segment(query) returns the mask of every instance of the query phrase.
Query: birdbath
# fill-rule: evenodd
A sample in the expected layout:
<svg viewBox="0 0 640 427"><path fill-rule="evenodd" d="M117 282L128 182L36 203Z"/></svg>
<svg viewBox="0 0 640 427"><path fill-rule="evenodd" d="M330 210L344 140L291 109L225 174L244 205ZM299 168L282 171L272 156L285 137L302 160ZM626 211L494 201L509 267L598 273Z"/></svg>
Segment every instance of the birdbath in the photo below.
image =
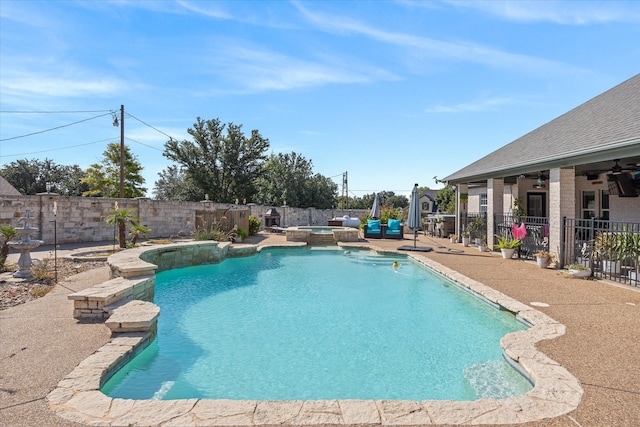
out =
<svg viewBox="0 0 640 427"><path fill-rule="evenodd" d="M17 249L20 253L18 264L19 269L12 276L16 278L32 278L31 266L32 262L30 252L44 243L42 240L34 240L29 236L34 232L38 231L38 228L32 227L30 225L31 216L30 212L30 208L26 208L24 216L19 219L19 223L22 223L22 227L16 227L16 231L19 237L19 240L13 240L6 243L12 248Z"/></svg>

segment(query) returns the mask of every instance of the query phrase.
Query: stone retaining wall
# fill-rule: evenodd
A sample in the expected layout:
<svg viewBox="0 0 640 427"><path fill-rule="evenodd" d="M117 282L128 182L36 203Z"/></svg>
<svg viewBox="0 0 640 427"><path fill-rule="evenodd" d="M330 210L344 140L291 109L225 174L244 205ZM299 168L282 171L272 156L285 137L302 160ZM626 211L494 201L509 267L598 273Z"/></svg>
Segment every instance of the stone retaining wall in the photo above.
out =
<svg viewBox="0 0 640 427"><path fill-rule="evenodd" d="M147 237L152 239L184 236L188 238L195 229L197 211L213 211L221 209L244 210L264 223L264 213L274 206L222 204L209 201L194 202L161 201L144 198L123 199L61 196L53 193L45 193L34 196L3 196L0 200L0 225L19 226L18 220L24 215L26 208L30 208L33 220L31 226L40 230L31 236L48 244L58 243L97 242L114 242L118 233L113 225L106 224L105 219L117 202L119 208L132 209L142 219L141 223L150 229ZM303 208L286 207L276 207L281 216L279 226L326 225L331 218L344 216L359 217L367 214L368 210L350 210Z"/></svg>
<svg viewBox="0 0 640 427"><path fill-rule="evenodd" d="M155 272L197 265L217 263L228 257L248 256L257 252L257 246L253 245L233 246L229 243L191 241L170 246L164 245L143 246L119 252L109 257L107 261L110 268L111 279L103 283L69 295L69 299L74 301L74 318L109 318L120 305L132 300L138 300L152 302L154 296Z"/></svg>

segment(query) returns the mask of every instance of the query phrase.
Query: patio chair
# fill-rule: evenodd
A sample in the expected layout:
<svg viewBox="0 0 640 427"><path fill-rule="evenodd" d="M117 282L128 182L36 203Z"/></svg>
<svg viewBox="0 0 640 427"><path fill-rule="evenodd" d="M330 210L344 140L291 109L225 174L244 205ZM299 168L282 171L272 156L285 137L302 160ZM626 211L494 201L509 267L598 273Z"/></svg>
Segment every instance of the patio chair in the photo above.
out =
<svg viewBox="0 0 640 427"><path fill-rule="evenodd" d="M403 227L400 220L394 219L389 219L387 226L383 228L383 232L384 238L395 239L403 239Z"/></svg>
<svg viewBox="0 0 640 427"><path fill-rule="evenodd" d="M370 218L364 226L364 238L383 238L383 234L380 220L371 220Z"/></svg>

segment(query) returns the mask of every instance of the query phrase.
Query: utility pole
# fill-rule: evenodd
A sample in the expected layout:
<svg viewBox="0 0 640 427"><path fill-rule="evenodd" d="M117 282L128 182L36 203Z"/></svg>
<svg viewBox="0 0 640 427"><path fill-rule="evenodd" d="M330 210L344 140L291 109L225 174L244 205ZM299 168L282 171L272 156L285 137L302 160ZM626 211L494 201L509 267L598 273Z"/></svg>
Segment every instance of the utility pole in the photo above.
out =
<svg viewBox="0 0 640 427"><path fill-rule="evenodd" d="M120 110L121 114L120 125L120 195L119 193L120 198L124 198L124 105L122 105Z"/></svg>
<svg viewBox="0 0 640 427"><path fill-rule="evenodd" d="M345 205L344 209L348 210L348 180L347 176L348 172L346 170L343 174L343 187L342 185L343 191L343 200L345 204Z"/></svg>

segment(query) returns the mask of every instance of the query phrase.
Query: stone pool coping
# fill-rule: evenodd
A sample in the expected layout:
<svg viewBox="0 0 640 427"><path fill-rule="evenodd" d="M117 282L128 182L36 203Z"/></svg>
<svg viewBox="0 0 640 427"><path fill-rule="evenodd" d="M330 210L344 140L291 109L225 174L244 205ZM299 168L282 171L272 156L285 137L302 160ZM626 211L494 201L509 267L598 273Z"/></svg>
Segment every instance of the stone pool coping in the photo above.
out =
<svg viewBox="0 0 640 427"><path fill-rule="evenodd" d="M100 392L103 377L126 362L131 357L151 342L156 332L147 326L147 330L113 333L112 340L82 362L60 382L47 398L49 406L60 417L83 424L105 426L128 425L206 426L213 425L253 426L285 424L290 425L362 425L497 424L515 424L552 418L571 412L580 404L583 391L577 379L563 367L535 348L537 341L556 338L565 334L565 326L536 310L438 263L414 253L403 253L420 263L439 272L458 284L511 312L533 326L526 330L506 334L500 342L506 356L517 362L535 383L533 389L521 396L504 399L485 399L470 401L341 400L299 401L266 401L193 399L161 401L111 398ZM146 247L125 251L108 258L113 274L127 275L129 271L147 273L156 266L143 260L141 256L149 259L147 252L168 253L179 247L228 257L249 255L269 246L224 244L196 242L159 247ZM350 243L343 246L373 249L371 245ZM394 250L381 250L374 248L380 252L401 253Z"/></svg>

